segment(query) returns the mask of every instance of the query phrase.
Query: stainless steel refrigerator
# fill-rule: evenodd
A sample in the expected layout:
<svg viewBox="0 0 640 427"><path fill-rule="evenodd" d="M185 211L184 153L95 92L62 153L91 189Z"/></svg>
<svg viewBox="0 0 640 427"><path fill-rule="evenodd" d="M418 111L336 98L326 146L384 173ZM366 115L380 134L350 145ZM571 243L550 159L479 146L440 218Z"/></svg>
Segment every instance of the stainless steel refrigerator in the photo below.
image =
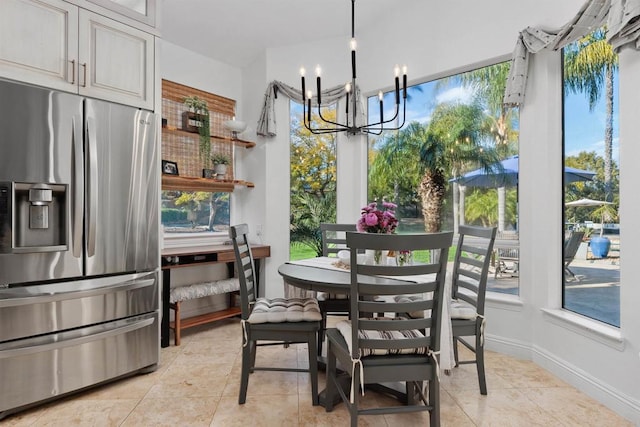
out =
<svg viewBox="0 0 640 427"><path fill-rule="evenodd" d="M0 80L0 418L25 407L125 375L155 370L159 356L159 328L158 169L155 113L65 93Z"/></svg>

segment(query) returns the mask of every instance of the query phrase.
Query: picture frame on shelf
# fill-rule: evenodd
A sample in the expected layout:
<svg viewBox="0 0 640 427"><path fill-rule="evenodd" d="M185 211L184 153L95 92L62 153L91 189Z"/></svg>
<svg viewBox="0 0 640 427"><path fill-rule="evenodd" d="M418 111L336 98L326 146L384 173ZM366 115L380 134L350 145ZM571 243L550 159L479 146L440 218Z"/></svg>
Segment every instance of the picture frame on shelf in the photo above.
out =
<svg viewBox="0 0 640 427"><path fill-rule="evenodd" d="M216 174L215 170L211 169L202 169L202 177L205 178L210 179L214 179L216 178Z"/></svg>
<svg viewBox="0 0 640 427"><path fill-rule="evenodd" d="M162 173L166 175L174 175L178 176L179 175L178 166L176 162L166 160L162 160Z"/></svg>

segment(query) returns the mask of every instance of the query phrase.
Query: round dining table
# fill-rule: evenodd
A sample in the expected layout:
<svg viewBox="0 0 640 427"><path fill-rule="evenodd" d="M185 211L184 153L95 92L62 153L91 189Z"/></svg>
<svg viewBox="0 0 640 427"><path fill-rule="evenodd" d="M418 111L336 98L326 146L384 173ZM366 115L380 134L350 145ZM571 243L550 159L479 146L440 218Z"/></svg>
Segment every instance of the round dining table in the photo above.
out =
<svg viewBox="0 0 640 427"><path fill-rule="evenodd" d="M351 275L349 270L336 267L336 258L319 257L306 260L293 261L279 265L278 272L283 278L285 283L294 287L306 290L336 294L349 294L351 287ZM453 349L451 325L449 314L448 299L446 299L447 303L443 305L443 318L448 320L442 323L441 335L440 368L447 373L452 369L455 364L453 353ZM361 276L359 280L363 283L378 284L400 284L407 285L405 281L379 276ZM450 280L446 280L444 295L450 295Z"/></svg>
<svg viewBox="0 0 640 427"><path fill-rule="evenodd" d="M283 278L286 283L299 288L312 291L341 294L348 294L350 291L351 279L350 271L346 270L330 269L303 264L297 264L285 263L278 268L278 272ZM361 276L362 283L373 284L406 284L406 281L397 280L378 276Z"/></svg>

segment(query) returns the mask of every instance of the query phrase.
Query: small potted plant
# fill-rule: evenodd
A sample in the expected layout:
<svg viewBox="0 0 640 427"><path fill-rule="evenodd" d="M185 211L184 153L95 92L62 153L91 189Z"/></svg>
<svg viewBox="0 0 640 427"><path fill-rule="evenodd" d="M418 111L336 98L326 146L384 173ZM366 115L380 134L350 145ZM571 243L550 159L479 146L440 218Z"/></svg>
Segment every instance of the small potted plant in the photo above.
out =
<svg viewBox="0 0 640 427"><path fill-rule="evenodd" d="M217 179L223 179L226 174L227 167L230 163L230 158L225 154L219 153L215 153L211 158L211 162L213 165L214 169Z"/></svg>

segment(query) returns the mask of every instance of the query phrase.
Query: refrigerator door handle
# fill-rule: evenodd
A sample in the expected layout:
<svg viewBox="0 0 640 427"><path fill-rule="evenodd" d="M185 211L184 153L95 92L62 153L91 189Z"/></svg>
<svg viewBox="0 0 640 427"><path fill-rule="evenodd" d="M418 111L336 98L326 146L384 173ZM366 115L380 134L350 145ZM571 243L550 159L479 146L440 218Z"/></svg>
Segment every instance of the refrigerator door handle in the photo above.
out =
<svg viewBox="0 0 640 427"><path fill-rule="evenodd" d="M150 325L156 320L153 316L124 326L76 338L72 338L67 340L57 341L45 344L28 345L24 347L4 350L0 350L0 360L13 357L17 357L31 354L44 352L78 345L123 334L143 328Z"/></svg>
<svg viewBox="0 0 640 427"><path fill-rule="evenodd" d="M72 252L74 257L80 258L82 253L82 235L84 196L84 183L82 135L82 130L81 128L82 118L78 115L72 117L72 126L73 130L72 137L72 150L73 164L72 177L74 185L73 192L72 242Z"/></svg>
<svg viewBox="0 0 640 427"><path fill-rule="evenodd" d="M97 140L96 127L94 118L89 116L86 120L87 132L88 169L88 197L89 201L87 209L88 230L87 245L87 256L91 257L95 255L96 239L96 216L98 188L98 183Z"/></svg>
<svg viewBox="0 0 640 427"><path fill-rule="evenodd" d="M58 301L63 301L71 299L78 299L95 295L100 295L105 294L105 290L108 290L108 293L112 293L125 291L129 291L154 285L156 279L146 279L126 282L116 285L110 285L93 288L91 289L55 292L47 292L26 296L17 296L13 298L0 299L0 308L7 307L12 307L25 305L42 304Z"/></svg>

